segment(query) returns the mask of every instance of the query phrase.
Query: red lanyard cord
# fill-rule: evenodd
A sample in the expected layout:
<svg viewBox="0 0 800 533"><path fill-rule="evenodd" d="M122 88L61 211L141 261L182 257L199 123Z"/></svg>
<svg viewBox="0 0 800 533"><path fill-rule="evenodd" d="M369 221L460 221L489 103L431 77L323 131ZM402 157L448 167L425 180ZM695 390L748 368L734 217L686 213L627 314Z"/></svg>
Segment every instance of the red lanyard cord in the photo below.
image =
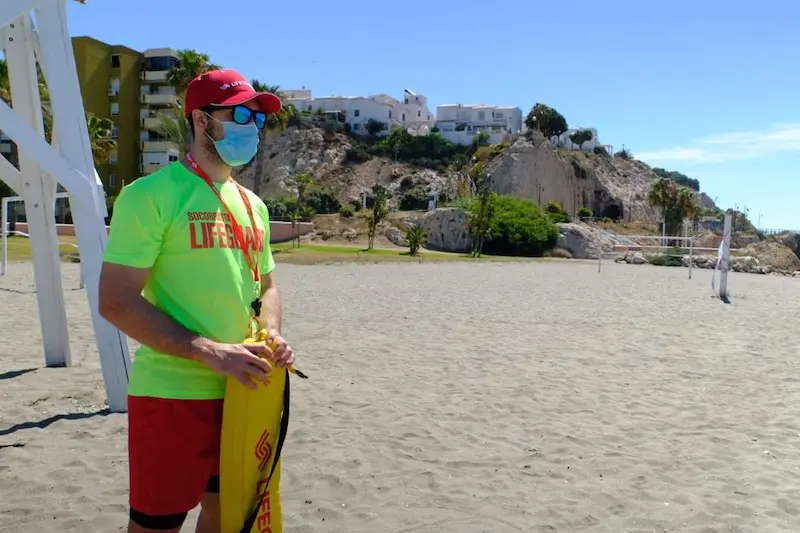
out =
<svg viewBox="0 0 800 533"><path fill-rule="evenodd" d="M260 280L259 270L257 261L252 261L249 249L246 243L243 230L224 200L220 192L204 170L199 166L192 156L188 153L186 160L194 172L208 184L211 189L216 195L227 214L231 224L237 244L244 254L247 264L253 275L254 282L258 283ZM246 208L251 224L252 230L255 232L257 228L254 217L251 204L243 187L237 183L238 190Z"/></svg>

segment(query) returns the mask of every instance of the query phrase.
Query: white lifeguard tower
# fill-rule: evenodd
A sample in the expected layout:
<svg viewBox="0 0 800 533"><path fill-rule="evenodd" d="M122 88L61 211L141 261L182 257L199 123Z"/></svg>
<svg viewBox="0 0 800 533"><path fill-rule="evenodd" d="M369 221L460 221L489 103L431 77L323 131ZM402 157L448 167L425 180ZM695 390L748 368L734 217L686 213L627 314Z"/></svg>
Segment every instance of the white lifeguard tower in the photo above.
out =
<svg viewBox="0 0 800 533"><path fill-rule="evenodd" d="M102 186L95 170L67 20L67 0L0 0L0 48L4 49L9 71L13 109L0 100L0 129L16 143L19 151L19 171L0 155L0 178L24 199L30 237L46 366L70 366L71 360L54 213L57 184L61 184L68 192L79 248L84 277L110 411L126 412L126 393L130 363L126 336L98 314L98 283L107 236L104 220L107 214ZM49 87L53 124L52 145L45 141L36 67L38 61Z"/></svg>

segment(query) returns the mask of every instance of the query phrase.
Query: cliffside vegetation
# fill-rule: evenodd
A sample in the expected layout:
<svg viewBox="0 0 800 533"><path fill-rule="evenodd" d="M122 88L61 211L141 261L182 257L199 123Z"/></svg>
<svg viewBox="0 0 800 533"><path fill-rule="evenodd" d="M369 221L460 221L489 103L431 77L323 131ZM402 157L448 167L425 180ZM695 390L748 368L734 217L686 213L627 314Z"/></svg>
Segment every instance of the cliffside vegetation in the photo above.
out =
<svg viewBox="0 0 800 533"><path fill-rule="evenodd" d="M384 157L421 167L441 171L452 169L459 170L466 164L479 148L488 145L488 134L477 134L471 145L466 146L452 143L436 132L422 135L414 135L402 128L393 128L388 135L379 138L378 134L386 129L386 123L371 120L366 123L367 135L354 135L347 129L352 138L351 147L346 153L346 161L350 163L362 163L374 157Z"/></svg>

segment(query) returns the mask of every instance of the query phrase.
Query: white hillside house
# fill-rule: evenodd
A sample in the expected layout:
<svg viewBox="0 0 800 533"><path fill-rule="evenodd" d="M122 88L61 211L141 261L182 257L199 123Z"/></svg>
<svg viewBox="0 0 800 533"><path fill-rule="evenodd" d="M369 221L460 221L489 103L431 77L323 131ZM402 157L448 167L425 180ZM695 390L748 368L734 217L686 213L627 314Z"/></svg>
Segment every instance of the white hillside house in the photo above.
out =
<svg viewBox="0 0 800 533"><path fill-rule="evenodd" d="M523 127L522 111L519 107L484 105L473 105L449 104L436 107L436 126L444 137L452 142L459 144L471 144L474 137L478 132L485 132L490 135L489 142L494 144L502 141L506 135L521 132Z"/></svg>
<svg viewBox="0 0 800 533"><path fill-rule="evenodd" d="M559 136L551 138L551 142L554 146L571 150L580 150L588 152L592 152L596 146L603 146L610 154L613 154L613 146L609 145L604 145L600 142L596 128L576 128L574 129L570 129ZM592 133L592 138L584 143L580 146L571 141L570 136L581 130L587 130Z"/></svg>
<svg viewBox="0 0 800 533"><path fill-rule="evenodd" d="M405 127L411 133L428 134L434 123L434 118L428 106L426 97L405 89L403 101L386 94L371 95L366 97L350 96L335 96L313 97L310 90L304 89L283 91L287 101L295 106L301 112L321 112L336 120L347 123L356 134L367 134L365 124L371 120L384 124L384 132L387 133L395 126Z"/></svg>

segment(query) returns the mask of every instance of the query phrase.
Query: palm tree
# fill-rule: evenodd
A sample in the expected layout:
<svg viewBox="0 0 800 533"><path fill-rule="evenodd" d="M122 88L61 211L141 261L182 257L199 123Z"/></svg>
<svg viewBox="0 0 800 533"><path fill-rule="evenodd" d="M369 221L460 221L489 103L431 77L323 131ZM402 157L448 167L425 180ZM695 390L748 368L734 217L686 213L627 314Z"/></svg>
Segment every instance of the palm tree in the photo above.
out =
<svg viewBox="0 0 800 533"><path fill-rule="evenodd" d="M262 150L269 132L279 132L284 130L288 126L290 119L296 116L297 112L294 105L284 102L280 113L269 115L266 128L261 133L260 146ZM263 164L263 160L260 153L255 157L254 179L253 192L260 197L260 191L262 182ZM278 85L271 86L254 79L250 83L256 91L263 92L270 92L276 95L283 101L285 101L285 96Z"/></svg>
<svg viewBox="0 0 800 533"><path fill-rule="evenodd" d="M185 99L185 93L190 82L198 76L208 71L220 69L220 66L210 62L210 57L193 49L183 49L178 51L178 63L169 69L167 76L168 83L175 88L181 102ZM182 157L188 149L190 137L190 131L189 120L185 117L182 106L179 105L174 114L161 112L154 115L159 121L156 131L178 147Z"/></svg>
<svg viewBox="0 0 800 533"><path fill-rule="evenodd" d="M299 215L303 210L303 202L306 193L312 185L314 181L312 174L297 174L290 178L287 184L296 187L297 191L297 200L296 211L291 214L292 218L293 234L293 246L296 239L298 249L300 246L300 230L297 221Z"/></svg>
<svg viewBox="0 0 800 533"><path fill-rule="evenodd" d="M156 131L178 147L182 158L188 149L190 139L189 122L185 116L180 106L175 114L162 112L157 113L155 118L159 121Z"/></svg>
<svg viewBox="0 0 800 533"><path fill-rule="evenodd" d="M186 89L191 81L198 76L210 70L218 70L220 66L210 62L210 58L207 54L201 53L193 49L183 49L178 51L178 63L169 69L167 76L167 82L174 87L182 99L184 98Z"/></svg>
<svg viewBox="0 0 800 533"><path fill-rule="evenodd" d="M11 103L10 86L10 80L7 61L4 59L0 59L0 100L2 100L9 105Z"/></svg>
<svg viewBox="0 0 800 533"><path fill-rule="evenodd" d="M8 72L8 66L5 59L0 59L0 100L4 101L6 104L10 104L10 80ZM0 180L0 198L10 196L14 196L14 191L7 185ZM14 215L10 219L15 220ZM13 207L14 203L8 204Z"/></svg>
<svg viewBox="0 0 800 533"><path fill-rule="evenodd" d="M694 191L680 186L672 180L667 178L662 178L654 183L648 195L648 203L652 206L657 207L661 210L664 227L664 235L676 235L679 231L684 219L689 218L693 219L699 216L699 208Z"/></svg>
<svg viewBox="0 0 800 533"><path fill-rule="evenodd" d="M108 159L110 152L116 148L116 143L112 136L113 123L110 119L98 117L87 111L86 115L89 138L95 165L105 163Z"/></svg>

